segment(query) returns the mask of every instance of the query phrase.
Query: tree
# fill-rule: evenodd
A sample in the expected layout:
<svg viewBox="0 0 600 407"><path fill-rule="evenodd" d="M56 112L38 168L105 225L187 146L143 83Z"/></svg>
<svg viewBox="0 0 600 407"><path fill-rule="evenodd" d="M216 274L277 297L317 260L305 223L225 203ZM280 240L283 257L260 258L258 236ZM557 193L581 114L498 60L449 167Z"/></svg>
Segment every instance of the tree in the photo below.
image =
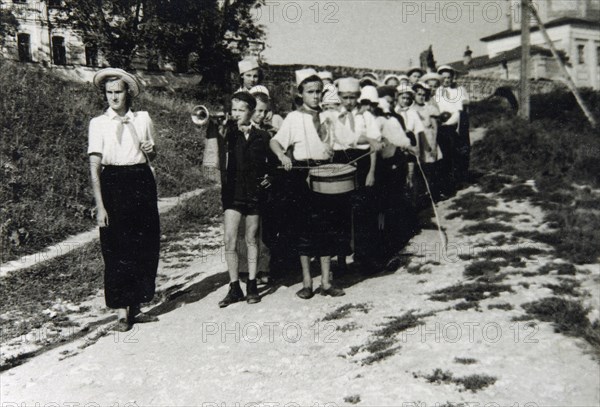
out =
<svg viewBox="0 0 600 407"><path fill-rule="evenodd" d="M16 34L19 24L17 19L10 9L0 8L0 46L5 45L6 37L9 36L13 36ZM5 2L0 2L1 5Z"/></svg>
<svg viewBox="0 0 600 407"><path fill-rule="evenodd" d="M264 37L264 28L252 20L252 9L262 4L262 0L213 0L71 0L61 14L61 21L81 32L85 40L94 42L103 53L111 66L130 68L136 54L152 57L160 57L175 64L176 70L180 72L194 71L202 73L205 77L219 81L223 80L227 71L224 67L233 65L250 40L260 39ZM231 47L231 38L236 39L236 47ZM190 61L190 55L195 55L194 60Z"/></svg>

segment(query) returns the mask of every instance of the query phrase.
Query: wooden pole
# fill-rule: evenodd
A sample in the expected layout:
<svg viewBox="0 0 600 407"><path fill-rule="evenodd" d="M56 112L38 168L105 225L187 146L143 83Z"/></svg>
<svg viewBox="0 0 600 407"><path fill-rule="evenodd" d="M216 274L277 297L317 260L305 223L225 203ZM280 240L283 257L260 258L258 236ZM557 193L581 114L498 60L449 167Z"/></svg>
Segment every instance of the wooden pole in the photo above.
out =
<svg viewBox="0 0 600 407"><path fill-rule="evenodd" d="M570 90L574 95L580 107L586 116L592 127L596 127L597 123L593 115L586 105L581 96L579 91L576 86L571 75L566 68L547 32L535 7L529 6L530 9L539 26L541 32L544 38L559 66L566 80L568 86Z"/></svg>
<svg viewBox="0 0 600 407"><path fill-rule="evenodd" d="M530 88L529 84L530 62L530 27L529 4L530 0L521 0L521 42L522 52L521 56L520 77L519 106L519 114L523 119L528 120L530 119Z"/></svg>

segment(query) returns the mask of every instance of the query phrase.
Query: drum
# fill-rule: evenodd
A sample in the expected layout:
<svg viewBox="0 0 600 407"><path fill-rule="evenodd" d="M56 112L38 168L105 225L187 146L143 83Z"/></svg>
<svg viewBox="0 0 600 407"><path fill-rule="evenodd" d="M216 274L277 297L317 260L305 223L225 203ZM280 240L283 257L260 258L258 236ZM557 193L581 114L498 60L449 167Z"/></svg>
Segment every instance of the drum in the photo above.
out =
<svg viewBox="0 0 600 407"><path fill-rule="evenodd" d="M309 186L312 191L323 194L343 194L354 190L358 187L356 176L356 169L353 165L332 163L323 165L310 169L309 174Z"/></svg>

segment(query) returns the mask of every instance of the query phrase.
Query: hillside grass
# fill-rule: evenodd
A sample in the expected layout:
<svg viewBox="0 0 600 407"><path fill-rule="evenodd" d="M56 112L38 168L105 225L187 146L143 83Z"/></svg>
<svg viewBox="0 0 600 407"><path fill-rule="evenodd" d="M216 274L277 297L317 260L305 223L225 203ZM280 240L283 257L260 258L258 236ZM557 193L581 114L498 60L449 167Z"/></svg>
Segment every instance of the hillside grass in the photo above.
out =
<svg viewBox="0 0 600 407"><path fill-rule="evenodd" d="M550 232L536 232L529 237L554 247L557 255L577 264L596 263L600 254L600 199L600 139L597 129L592 128L571 94L565 91L556 91L531 98L531 122L504 113L497 115L484 113L495 112L496 107L487 105L483 102L475 105L471 112L482 112L484 120L481 124L487 128L486 138L474 144L472 152L472 165L475 170L489 174L497 174L505 180L505 175L516 175L515 186L502 189L502 198L516 200L529 199L547 211L545 220L552 229ZM582 94L596 118L600 120L600 93L585 89ZM522 182L526 180L535 180L535 190ZM483 185L490 185L489 179L483 177Z"/></svg>
<svg viewBox="0 0 600 407"><path fill-rule="evenodd" d="M87 150L87 132L90 119L103 113L105 107L102 95L90 84L74 83L58 79L40 67L14 63L0 59L0 127L2 134L0 153L2 181L0 185L0 242L1 248L0 263L38 251L63 239L69 235L86 230L93 226L91 211L94 205L89 178ZM189 114L190 102L184 102L172 96L144 94L134 101L133 110L147 110L155 123L158 155L153 164L157 172L159 196L173 196L210 184L202 175L201 165L205 135L193 127Z"/></svg>

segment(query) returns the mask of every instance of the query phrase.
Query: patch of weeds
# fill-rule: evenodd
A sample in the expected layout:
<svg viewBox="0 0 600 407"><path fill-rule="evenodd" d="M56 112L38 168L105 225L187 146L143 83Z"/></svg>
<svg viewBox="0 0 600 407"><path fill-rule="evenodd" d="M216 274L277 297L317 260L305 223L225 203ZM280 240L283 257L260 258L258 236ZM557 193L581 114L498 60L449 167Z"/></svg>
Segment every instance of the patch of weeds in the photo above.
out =
<svg viewBox="0 0 600 407"><path fill-rule="evenodd" d="M485 193L495 193L499 192L508 184L512 182L512 177L500 174L490 173L492 174L487 174L479 178L477 182L481 189Z"/></svg>
<svg viewBox="0 0 600 407"><path fill-rule="evenodd" d="M325 315L322 319L322 321L329 321L341 319L346 317L350 314L352 310L356 310L362 312L366 314L371 308L369 304L365 303L361 303L355 304L350 303L344 305L329 313Z"/></svg>
<svg viewBox="0 0 600 407"><path fill-rule="evenodd" d="M460 229L459 232L470 236L484 233L505 232L511 232L515 230L512 226L503 224L498 222L480 222L473 225L466 226Z"/></svg>
<svg viewBox="0 0 600 407"><path fill-rule="evenodd" d="M469 192L454 200L454 202L450 205L449 209L457 211L446 216L447 219L452 219L458 217L468 220L486 220L493 216L492 212L487 208L490 207L496 206L497 202L494 200L479 194L473 192Z"/></svg>
<svg viewBox="0 0 600 407"><path fill-rule="evenodd" d="M496 382L497 378L488 375L480 374L475 374L456 379L456 383L462 385L465 390L469 390L473 393L484 388L494 384Z"/></svg>
<svg viewBox="0 0 600 407"><path fill-rule="evenodd" d="M358 404L361 400L360 395L356 394L357 395L353 395L344 397L344 402L351 404Z"/></svg>
<svg viewBox="0 0 600 407"><path fill-rule="evenodd" d="M524 315L512 317L511 320L511 321L516 322L527 321L531 321L535 318L534 317L530 315L524 314Z"/></svg>
<svg viewBox="0 0 600 407"><path fill-rule="evenodd" d="M428 267L424 265L416 265L412 266L409 266L406 271L410 274L414 274L416 275L430 273L433 271Z"/></svg>
<svg viewBox="0 0 600 407"><path fill-rule="evenodd" d="M525 289L529 289L530 285L528 282L524 282L522 281L518 283L520 284L519 285L523 286Z"/></svg>
<svg viewBox="0 0 600 407"><path fill-rule="evenodd" d="M491 238L492 242L497 246L502 246L508 244L515 244L517 243L519 239L513 235L512 234L510 235L498 235Z"/></svg>
<svg viewBox="0 0 600 407"><path fill-rule="evenodd" d="M520 274L524 277L534 277L540 274L538 273L540 272L530 272L524 271Z"/></svg>
<svg viewBox="0 0 600 407"><path fill-rule="evenodd" d="M193 279L199 276L200 275L202 274L200 273L194 273L194 274L186 276L185 279L185 281L188 281Z"/></svg>
<svg viewBox="0 0 600 407"><path fill-rule="evenodd" d="M522 306L530 317L534 317L545 322L553 322L555 331L570 336L582 338L588 342L593 348L596 356L600 357L600 326L596 320L594 324L591 324L587 316L589 309L584 308L580 302L557 297L549 297L537 301L524 304Z"/></svg>
<svg viewBox="0 0 600 407"><path fill-rule="evenodd" d="M533 197L537 195L537 194L530 185L523 184L516 185L504 188L500 193L501 197L507 200L511 200L518 201Z"/></svg>
<svg viewBox="0 0 600 407"><path fill-rule="evenodd" d="M463 364L465 365L469 365L474 364L478 362L476 359L472 358L463 358L455 357L454 360L455 363Z"/></svg>
<svg viewBox="0 0 600 407"><path fill-rule="evenodd" d="M483 260L479 261L476 261L468 265L465 269L463 275L468 278L481 278L487 281L498 281L498 272L500 271L501 265L497 262L490 260Z"/></svg>
<svg viewBox="0 0 600 407"><path fill-rule="evenodd" d="M561 279L559 284L553 284L549 283L542 286L548 288L552 290L554 295L567 295L575 297L581 296L581 293L577 289L582 285L578 281L570 279Z"/></svg>
<svg viewBox="0 0 600 407"><path fill-rule="evenodd" d="M514 309L512 305L508 303L500 303L496 304L492 304L488 305L488 309L500 309L504 310L509 311Z"/></svg>
<svg viewBox="0 0 600 407"><path fill-rule="evenodd" d="M477 253L479 257L488 260L498 259L500 258L506 261L508 265L517 268L521 268L526 265L523 259L530 259L534 256L547 253L546 251L535 247L520 247L520 248L513 250L493 249Z"/></svg>
<svg viewBox="0 0 600 407"><path fill-rule="evenodd" d="M370 353L377 353L385 350L391 347L395 342L392 338L380 337L364 345L362 349Z"/></svg>
<svg viewBox="0 0 600 407"><path fill-rule="evenodd" d="M346 332L355 330L359 327L357 323L353 322L351 322L340 326L339 325L336 327L336 331Z"/></svg>
<svg viewBox="0 0 600 407"><path fill-rule="evenodd" d="M399 346L397 347L391 348L378 352L367 357L362 360L361 364L364 365L370 365L374 363L379 362L388 358L394 355L401 347Z"/></svg>
<svg viewBox="0 0 600 407"><path fill-rule="evenodd" d="M561 263L551 262L553 263L548 263L538 269L538 273L541 275L546 275L553 271L557 271L557 275L577 275L577 270L573 264L569 263Z"/></svg>
<svg viewBox="0 0 600 407"><path fill-rule="evenodd" d="M458 311L464 311L473 308L479 309L479 304L476 300L472 302L464 301L455 305L453 308Z"/></svg>
<svg viewBox="0 0 600 407"><path fill-rule="evenodd" d="M462 377L454 377L450 371L443 371L438 368L430 375L423 376L429 383L442 384L454 384L462 386L462 390L469 390L473 393L484 388L494 384L497 379L491 376L483 374L478 374Z"/></svg>
<svg viewBox="0 0 600 407"><path fill-rule="evenodd" d="M410 311L398 317L389 317L389 321L380 325L383 327L373 333L373 335L377 337L390 337L408 329L416 327L425 323L421 319L434 315L434 313L416 314L412 311Z"/></svg>
<svg viewBox="0 0 600 407"><path fill-rule="evenodd" d="M422 284L427 283L428 280L419 280L418 279L417 284Z"/></svg>
<svg viewBox="0 0 600 407"><path fill-rule="evenodd" d="M445 302L460 299L464 299L467 301L479 301L488 298L497 297L503 292L514 292L509 285L495 284L484 281L477 281L470 283L461 283L435 291L430 298L435 301L440 301Z"/></svg>

